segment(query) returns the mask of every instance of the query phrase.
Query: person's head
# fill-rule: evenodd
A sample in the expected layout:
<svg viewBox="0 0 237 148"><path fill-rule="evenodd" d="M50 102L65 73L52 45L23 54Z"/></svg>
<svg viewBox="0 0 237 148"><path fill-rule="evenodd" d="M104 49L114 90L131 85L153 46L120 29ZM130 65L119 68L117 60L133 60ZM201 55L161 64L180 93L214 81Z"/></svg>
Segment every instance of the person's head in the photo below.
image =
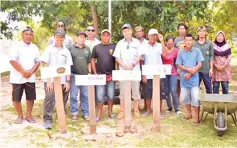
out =
<svg viewBox="0 0 237 148"><path fill-rule="evenodd" d="M152 29L149 30L148 35L149 43L153 45L157 42L159 33L158 33L157 29L152 28Z"/></svg>
<svg viewBox="0 0 237 148"><path fill-rule="evenodd" d="M194 38L192 34L188 33L187 33L184 38L184 42L186 49L190 49L191 50L193 46L193 44Z"/></svg>
<svg viewBox="0 0 237 148"><path fill-rule="evenodd" d="M103 31L102 29L101 35L101 39L102 43L107 44L109 44L110 43L111 33L108 29L104 29Z"/></svg>
<svg viewBox="0 0 237 148"><path fill-rule="evenodd" d="M225 45L226 41L225 34L223 31L218 31L216 36L215 43L224 43Z"/></svg>
<svg viewBox="0 0 237 148"><path fill-rule="evenodd" d="M84 45L85 43L85 42L87 35L86 33L81 31L81 33L80 31L77 35L77 44L80 45Z"/></svg>
<svg viewBox="0 0 237 148"><path fill-rule="evenodd" d="M27 26L22 32L22 39L26 44L30 44L32 42L34 35L34 33L31 27Z"/></svg>
<svg viewBox="0 0 237 148"><path fill-rule="evenodd" d="M94 38L96 34L95 32L95 28L92 26L88 26L86 32L86 33L89 39L90 38Z"/></svg>
<svg viewBox="0 0 237 148"><path fill-rule="evenodd" d="M140 26L136 26L138 27L135 27L134 31L135 29L135 35L137 39L141 39L144 38L144 28Z"/></svg>
<svg viewBox="0 0 237 148"><path fill-rule="evenodd" d="M64 30L66 33L66 26L65 22L61 21L58 21L56 24L56 30Z"/></svg>
<svg viewBox="0 0 237 148"><path fill-rule="evenodd" d="M185 36L186 33L188 28L186 24L182 23L178 24L178 27L177 27L179 35L184 36Z"/></svg>
<svg viewBox="0 0 237 148"><path fill-rule="evenodd" d="M205 26L200 26L197 31L198 37L198 39L205 38L207 34L207 30Z"/></svg>
<svg viewBox="0 0 237 148"><path fill-rule="evenodd" d="M165 42L166 40L166 46L168 49L172 49L174 46L174 37L172 35L168 35L170 36L167 36Z"/></svg>
<svg viewBox="0 0 237 148"><path fill-rule="evenodd" d="M132 34L133 32L132 28L130 24L124 24L122 27L122 33L125 39L131 39L132 38Z"/></svg>
<svg viewBox="0 0 237 148"><path fill-rule="evenodd" d="M66 31L62 30L58 29L60 30L56 30L54 37L55 37L55 42L56 46L63 46L63 43L65 39L65 32Z"/></svg>

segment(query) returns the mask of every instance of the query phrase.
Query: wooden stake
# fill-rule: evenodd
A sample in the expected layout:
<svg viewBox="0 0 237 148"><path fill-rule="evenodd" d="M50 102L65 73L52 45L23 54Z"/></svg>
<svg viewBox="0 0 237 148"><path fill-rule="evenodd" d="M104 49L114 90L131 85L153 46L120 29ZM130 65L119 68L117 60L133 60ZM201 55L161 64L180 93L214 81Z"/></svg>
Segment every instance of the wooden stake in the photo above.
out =
<svg viewBox="0 0 237 148"><path fill-rule="evenodd" d="M158 75L154 75L153 80L153 94L152 98L153 104L153 122L152 131L159 131L160 129L160 76Z"/></svg>
<svg viewBox="0 0 237 148"><path fill-rule="evenodd" d="M124 130L125 132L130 131L131 127L131 81L126 81L125 84L126 82L126 87L123 89L125 89L124 108L125 112L124 125L125 125Z"/></svg>
<svg viewBox="0 0 237 148"><path fill-rule="evenodd" d="M66 120L64 107L63 96L61 81L61 77L55 77L54 80L54 87L55 93L56 105L57 115L59 123L60 130L61 134L65 134L67 133L66 124Z"/></svg>
<svg viewBox="0 0 237 148"><path fill-rule="evenodd" d="M94 85L90 85L89 87L88 85L88 92L89 106L89 110L90 126L90 134L95 134L96 132L96 123L95 108L95 89Z"/></svg>

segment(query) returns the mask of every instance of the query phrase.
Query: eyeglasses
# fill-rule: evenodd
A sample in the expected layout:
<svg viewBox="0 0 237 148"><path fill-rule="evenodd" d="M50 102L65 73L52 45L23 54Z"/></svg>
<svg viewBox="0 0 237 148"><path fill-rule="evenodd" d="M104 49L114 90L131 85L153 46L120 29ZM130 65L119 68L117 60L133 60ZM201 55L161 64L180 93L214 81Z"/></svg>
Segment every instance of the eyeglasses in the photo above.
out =
<svg viewBox="0 0 237 148"><path fill-rule="evenodd" d="M96 30L92 29L87 29L88 32L94 32Z"/></svg>

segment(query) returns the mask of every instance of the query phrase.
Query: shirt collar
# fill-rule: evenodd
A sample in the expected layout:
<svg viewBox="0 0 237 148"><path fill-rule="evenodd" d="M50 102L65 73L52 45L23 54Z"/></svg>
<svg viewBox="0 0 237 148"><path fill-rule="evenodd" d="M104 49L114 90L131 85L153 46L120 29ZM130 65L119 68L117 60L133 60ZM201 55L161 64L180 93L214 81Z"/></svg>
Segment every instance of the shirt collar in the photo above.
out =
<svg viewBox="0 0 237 148"><path fill-rule="evenodd" d="M73 45L75 46L73 47L82 49L85 48L85 43L82 48L81 48L76 44Z"/></svg>
<svg viewBox="0 0 237 148"><path fill-rule="evenodd" d="M27 47L30 47L32 44L33 43L27 44L22 40L22 44Z"/></svg>
<svg viewBox="0 0 237 148"><path fill-rule="evenodd" d="M124 37L123 42L128 42ZM132 38L131 42L135 41L134 40L134 38Z"/></svg>
<svg viewBox="0 0 237 148"><path fill-rule="evenodd" d="M153 46L148 42L148 44L150 47L154 47L158 46L158 45L157 41Z"/></svg>

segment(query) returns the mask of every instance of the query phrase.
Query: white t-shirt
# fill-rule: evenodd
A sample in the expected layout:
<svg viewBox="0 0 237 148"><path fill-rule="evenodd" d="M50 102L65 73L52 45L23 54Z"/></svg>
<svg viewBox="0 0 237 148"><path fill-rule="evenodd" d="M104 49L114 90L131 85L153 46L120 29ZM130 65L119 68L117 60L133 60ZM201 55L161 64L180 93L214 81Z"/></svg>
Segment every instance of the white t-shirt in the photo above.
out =
<svg viewBox="0 0 237 148"><path fill-rule="evenodd" d="M162 45L161 43L157 43L153 46L152 47L149 43L144 46L145 54L143 55L144 65L160 65L158 64L162 65L163 64L161 56L162 56ZM151 75L147 75L147 79L153 79L153 76Z"/></svg>
<svg viewBox="0 0 237 148"><path fill-rule="evenodd" d="M27 44L23 41L18 41L17 43L13 44L13 46L11 48L9 58L10 62L12 60L16 61L21 65L23 69L27 70L31 70L35 64L35 63L40 62L40 56L39 49L35 44L31 43L29 45ZM37 80L36 79L35 73L30 76L32 77L28 78L29 79L23 77L21 73L20 73L13 67L11 67L10 76L10 83L17 84L23 84L28 82L33 83Z"/></svg>
<svg viewBox="0 0 237 148"><path fill-rule="evenodd" d="M129 42L124 39L120 40L117 44L113 55L115 58L120 58L122 60L124 64L128 66L133 65L133 61L134 63L138 57L144 55L144 49L139 40L138 40L134 38L133 37L131 42ZM140 70L140 62L132 69L135 70ZM120 65L119 68L120 70L124 70L123 69Z"/></svg>
<svg viewBox="0 0 237 148"><path fill-rule="evenodd" d="M92 54L93 50L94 46L95 46L101 43L101 41L95 38L94 39L93 41L87 39L85 42L85 45L89 47Z"/></svg>
<svg viewBox="0 0 237 148"><path fill-rule="evenodd" d="M48 63L49 68L51 66L71 65L73 65L71 54L70 52L65 46L61 48L57 48L56 46L51 44L52 45L47 46L45 50L43 52L41 56L41 61L47 63ZM61 79L61 84L65 84L66 82L66 76L62 76ZM47 80L44 80L44 82L47 82ZM50 80L53 82L53 79Z"/></svg>

